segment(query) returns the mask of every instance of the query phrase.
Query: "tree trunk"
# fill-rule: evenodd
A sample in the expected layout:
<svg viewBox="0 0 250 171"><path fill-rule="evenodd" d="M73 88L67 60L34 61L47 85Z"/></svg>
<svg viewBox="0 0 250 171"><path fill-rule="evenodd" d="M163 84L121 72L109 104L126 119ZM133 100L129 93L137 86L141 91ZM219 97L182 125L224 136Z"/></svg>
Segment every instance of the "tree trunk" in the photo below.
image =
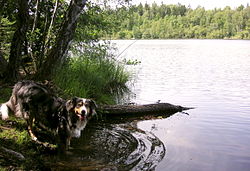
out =
<svg viewBox="0 0 250 171"><path fill-rule="evenodd" d="M6 70L7 66L7 62L3 56L2 52L1 51L0 49L0 67L1 65L0 70L0 78L4 77L3 76L3 74Z"/></svg>
<svg viewBox="0 0 250 171"><path fill-rule="evenodd" d="M24 44L26 38L26 34L28 30L29 15L28 10L28 1L26 0L19 0L18 3L18 14L17 25L17 29L14 34L13 37L11 45L10 55L9 57L9 61L6 72L5 73L6 81L14 81L18 79L18 72L20 65L21 61L21 57Z"/></svg>
<svg viewBox="0 0 250 171"><path fill-rule="evenodd" d="M138 115L157 114L155 115L161 114L165 114L163 115L169 116L177 112L181 112L185 110L194 109L192 108L184 107L170 104L168 103L160 103L156 104L138 105L104 105L99 107L98 112L98 113L108 115L125 115L127 116Z"/></svg>
<svg viewBox="0 0 250 171"><path fill-rule="evenodd" d="M65 17L64 22L62 26L58 36L57 37L55 44L50 51L46 60L43 64L41 68L38 73L38 78L46 78L50 77L53 71L64 62L66 53L68 52L68 48L75 32L77 23L77 20L86 4L86 0L71 0L70 7L69 5L68 11Z"/></svg>

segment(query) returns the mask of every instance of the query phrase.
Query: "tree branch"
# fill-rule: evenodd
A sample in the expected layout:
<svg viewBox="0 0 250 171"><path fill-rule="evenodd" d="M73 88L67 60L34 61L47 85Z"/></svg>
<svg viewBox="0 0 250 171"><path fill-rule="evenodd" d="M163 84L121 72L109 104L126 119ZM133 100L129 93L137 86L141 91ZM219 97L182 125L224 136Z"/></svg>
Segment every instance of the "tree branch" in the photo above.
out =
<svg viewBox="0 0 250 171"><path fill-rule="evenodd" d="M10 156L8 157L13 157L17 159L22 161L26 159L25 158L22 154L17 152L10 149L8 149L4 147L0 147L0 152L3 152L4 154Z"/></svg>
<svg viewBox="0 0 250 171"><path fill-rule="evenodd" d="M48 29L47 34L45 40L45 46L47 44L50 38L50 32L51 32L54 20L56 11L58 6L58 0L56 0L55 4L51 18L51 19ZM46 55L46 52L45 53Z"/></svg>
<svg viewBox="0 0 250 171"><path fill-rule="evenodd" d="M71 0L71 2L69 6L67 14L65 16L64 22L60 30L56 40L55 44L50 51L48 56L46 60L43 64L41 68L38 73L38 77L41 78L46 78L50 76L55 68L59 66L65 59L65 55L68 51L68 48L73 38L76 29L77 21L82 11L86 4L87 0Z"/></svg>

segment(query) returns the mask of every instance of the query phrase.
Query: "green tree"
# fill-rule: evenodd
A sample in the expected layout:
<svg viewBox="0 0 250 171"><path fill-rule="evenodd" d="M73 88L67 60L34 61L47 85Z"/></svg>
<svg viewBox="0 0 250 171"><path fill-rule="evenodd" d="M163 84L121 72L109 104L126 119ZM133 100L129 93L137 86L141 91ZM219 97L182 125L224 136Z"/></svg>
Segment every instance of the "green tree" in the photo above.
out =
<svg viewBox="0 0 250 171"><path fill-rule="evenodd" d="M142 3L140 3L137 8L138 8L138 12L140 16L142 16L144 12L143 9L143 7Z"/></svg>
<svg viewBox="0 0 250 171"><path fill-rule="evenodd" d="M133 27L133 37L136 39L141 39L142 37L142 33L138 27Z"/></svg>
<svg viewBox="0 0 250 171"><path fill-rule="evenodd" d="M1 41L0 56L0 61L2 66L0 70L0 76L4 77L8 81L13 81L18 80L22 75L39 79L49 78L57 67L61 67L64 62L67 62L67 53L72 42L86 42L96 41L102 36L106 34L111 34L120 28L115 27L120 23L116 14L118 14L107 7L105 10L95 3L87 2L87 0L73 0L69 2L64 0L43 1L37 0L32 0L28 1L24 0L15 1L7 0L1 3L2 7L0 13L0 37ZM122 7L119 12L119 16L128 15L124 13L124 8ZM77 22L81 26L77 28ZM133 25L131 22L131 30Z"/></svg>

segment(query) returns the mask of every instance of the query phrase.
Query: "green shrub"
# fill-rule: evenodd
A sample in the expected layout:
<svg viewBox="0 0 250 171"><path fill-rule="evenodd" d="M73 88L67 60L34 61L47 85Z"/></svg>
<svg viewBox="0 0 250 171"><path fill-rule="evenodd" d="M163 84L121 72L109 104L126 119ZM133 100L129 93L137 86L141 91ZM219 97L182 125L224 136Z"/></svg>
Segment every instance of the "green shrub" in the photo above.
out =
<svg viewBox="0 0 250 171"><path fill-rule="evenodd" d="M115 103L117 97L128 91L126 83L129 79L129 74L125 70L123 65L116 60L112 54L108 53L108 51L105 47L95 46L90 48L82 53L76 53L77 57L75 56L70 59L67 64L58 71L54 78L54 82L67 94L80 97L91 98L101 103L110 104Z"/></svg>

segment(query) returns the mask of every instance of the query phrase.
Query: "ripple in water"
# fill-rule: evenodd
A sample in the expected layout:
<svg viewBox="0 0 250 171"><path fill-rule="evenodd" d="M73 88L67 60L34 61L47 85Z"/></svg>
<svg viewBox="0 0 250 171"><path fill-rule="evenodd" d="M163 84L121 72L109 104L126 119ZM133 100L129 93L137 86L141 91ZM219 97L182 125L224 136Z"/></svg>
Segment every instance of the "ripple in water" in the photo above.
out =
<svg viewBox="0 0 250 171"><path fill-rule="evenodd" d="M134 126L136 124L110 124L106 125L104 124L93 125L85 131L81 139L75 140L72 145L75 149L72 149L68 155L59 161L60 165L64 162L63 167L74 169L75 168L83 170L103 170L154 170L158 163L162 160L165 155L165 147L163 143L153 134L139 129ZM58 165L55 166L58 168Z"/></svg>

